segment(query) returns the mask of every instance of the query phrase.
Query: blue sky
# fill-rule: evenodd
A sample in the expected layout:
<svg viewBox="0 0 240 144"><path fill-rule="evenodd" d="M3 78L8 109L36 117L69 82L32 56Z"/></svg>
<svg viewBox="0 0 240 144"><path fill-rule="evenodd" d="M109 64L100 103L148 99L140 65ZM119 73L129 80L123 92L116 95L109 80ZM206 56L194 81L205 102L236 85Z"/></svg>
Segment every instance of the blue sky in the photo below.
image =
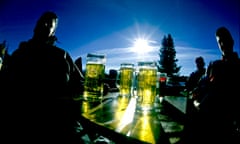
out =
<svg viewBox="0 0 240 144"><path fill-rule="evenodd" d="M68 51L74 60L81 55L83 62L83 67L85 67L85 61L87 53L99 53L106 54L107 59L106 66L106 72L110 69L119 69L120 63L125 62L131 62L136 65L137 61L148 60L159 60L158 52L164 35L171 34L174 41L176 51L177 65L181 67L180 75L188 75L195 70L194 59L200 55L204 57L207 65L212 60L220 58L220 53L214 35L218 26L226 26L231 32L235 41L234 49L240 54L240 4L239 0L20 0L0 0L0 41L6 40L11 54L18 46L19 42L30 39L33 33L33 29L38 18L44 11L49 10L55 11L59 18L58 28L56 34L59 40L58 46ZM140 37L148 40L149 44L144 53L139 53L139 49L134 48L134 40Z"/></svg>

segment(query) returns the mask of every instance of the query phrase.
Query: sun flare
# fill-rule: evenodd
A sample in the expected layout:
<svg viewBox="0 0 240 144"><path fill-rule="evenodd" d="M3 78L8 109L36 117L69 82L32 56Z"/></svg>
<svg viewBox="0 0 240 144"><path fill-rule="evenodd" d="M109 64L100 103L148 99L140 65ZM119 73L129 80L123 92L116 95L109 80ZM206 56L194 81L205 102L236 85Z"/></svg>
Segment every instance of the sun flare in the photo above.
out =
<svg viewBox="0 0 240 144"><path fill-rule="evenodd" d="M135 52L142 54L148 52L150 48L149 43L147 39L139 38L138 38L133 41L133 45L132 50Z"/></svg>

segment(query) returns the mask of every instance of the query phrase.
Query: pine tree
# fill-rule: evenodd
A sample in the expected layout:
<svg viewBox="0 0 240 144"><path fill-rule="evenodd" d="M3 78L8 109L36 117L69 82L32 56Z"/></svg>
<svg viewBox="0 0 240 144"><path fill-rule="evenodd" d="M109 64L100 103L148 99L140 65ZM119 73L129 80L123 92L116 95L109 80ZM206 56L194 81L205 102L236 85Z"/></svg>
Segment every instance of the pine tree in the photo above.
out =
<svg viewBox="0 0 240 144"><path fill-rule="evenodd" d="M174 46L174 42L172 37L171 34L166 35L168 36L165 35L162 40L162 45L159 51L159 55L160 59L158 62L158 71L163 73L167 73L167 76L173 77L175 76L179 76L179 72L181 68L180 66L177 66L177 63L178 59L176 59L176 51Z"/></svg>

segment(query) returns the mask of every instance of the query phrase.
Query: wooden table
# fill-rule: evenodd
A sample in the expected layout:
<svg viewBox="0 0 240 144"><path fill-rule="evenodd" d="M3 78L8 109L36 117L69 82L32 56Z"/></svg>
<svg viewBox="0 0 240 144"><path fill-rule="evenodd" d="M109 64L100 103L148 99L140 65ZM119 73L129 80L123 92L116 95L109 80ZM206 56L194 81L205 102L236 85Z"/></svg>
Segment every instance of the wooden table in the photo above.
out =
<svg viewBox="0 0 240 144"><path fill-rule="evenodd" d="M158 98L156 96L155 109L151 112L146 113L140 112L135 110L136 106L136 97L130 97L132 98L118 96L118 93L109 93L101 103L93 103L85 101L82 101L82 105L81 108L82 112L81 121L83 127L87 132L88 134L93 135L97 133L114 141L114 142L125 143L144 143L159 144L157 143L164 144L169 144L169 138L166 134L161 124L162 119L160 115L161 109L162 111L162 106Z"/></svg>

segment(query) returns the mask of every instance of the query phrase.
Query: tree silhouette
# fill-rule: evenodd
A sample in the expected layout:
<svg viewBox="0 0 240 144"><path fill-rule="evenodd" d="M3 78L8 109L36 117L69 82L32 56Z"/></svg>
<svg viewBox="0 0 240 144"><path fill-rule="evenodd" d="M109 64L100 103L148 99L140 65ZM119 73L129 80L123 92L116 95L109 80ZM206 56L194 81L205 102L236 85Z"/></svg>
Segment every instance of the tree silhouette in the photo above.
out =
<svg viewBox="0 0 240 144"><path fill-rule="evenodd" d="M169 34L166 36L165 34L162 40L162 44L159 50L159 54L160 60L158 62L158 71L163 73L167 73L167 75L171 77L175 76L179 76L179 72L181 68L181 67L176 64L178 60L177 58L176 60L176 51L174 46L174 42L172 37L171 34Z"/></svg>

